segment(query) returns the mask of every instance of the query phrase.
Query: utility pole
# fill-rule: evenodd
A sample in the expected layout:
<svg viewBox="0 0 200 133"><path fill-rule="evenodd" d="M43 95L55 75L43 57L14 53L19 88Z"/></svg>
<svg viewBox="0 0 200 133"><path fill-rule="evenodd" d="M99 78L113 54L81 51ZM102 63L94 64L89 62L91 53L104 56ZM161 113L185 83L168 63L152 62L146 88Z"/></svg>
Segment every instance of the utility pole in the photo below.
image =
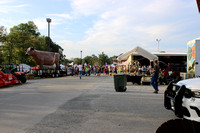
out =
<svg viewBox="0 0 200 133"><path fill-rule="evenodd" d="M162 40L160 39L156 39L156 40L158 43L158 53L160 51L159 48L159 42Z"/></svg>
<svg viewBox="0 0 200 133"><path fill-rule="evenodd" d="M48 23L48 51L50 51L50 27L51 19L49 18L46 19Z"/></svg>

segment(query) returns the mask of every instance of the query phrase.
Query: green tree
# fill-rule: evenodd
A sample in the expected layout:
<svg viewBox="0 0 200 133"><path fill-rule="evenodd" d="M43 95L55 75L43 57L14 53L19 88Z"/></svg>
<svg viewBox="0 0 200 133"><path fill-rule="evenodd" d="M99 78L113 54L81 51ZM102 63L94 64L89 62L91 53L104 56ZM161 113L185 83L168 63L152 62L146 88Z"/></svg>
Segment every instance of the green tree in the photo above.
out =
<svg viewBox="0 0 200 133"><path fill-rule="evenodd" d="M82 63L81 60L83 59L79 58L76 58L72 61L76 64L78 64Z"/></svg>
<svg viewBox="0 0 200 133"><path fill-rule="evenodd" d="M16 32L29 33L29 34L34 36L35 37L41 36L40 35L40 33L37 27L34 23L33 21L28 21L28 23L22 23L17 26L15 26L9 30L11 31L9 32Z"/></svg>
<svg viewBox="0 0 200 133"><path fill-rule="evenodd" d="M88 64L92 64L92 56L86 56L85 58L84 56L82 63L85 64L85 63Z"/></svg>
<svg viewBox="0 0 200 133"><path fill-rule="evenodd" d="M36 64L35 63L32 57L28 56L24 56L25 54L25 50L29 47L33 47L38 50L44 51L48 51L48 43L47 38L49 37L41 36L40 37L40 33L38 30L37 26L31 21L27 22L29 23L23 23L13 27L13 28L10 29L10 33L6 36L6 40L4 44L2 45L3 49L3 56L6 57L10 57L10 63L12 63L19 64L24 63L32 66ZM51 41L50 44L51 52L58 52L60 55L60 59L62 63L66 57L63 54L63 49L57 44L50 40ZM0 41L3 40L2 37L0 37ZM0 28L0 29L4 29L2 28ZM1 32L2 33L1 31L0 36L1 36Z"/></svg>
<svg viewBox="0 0 200 133"><path fill-rule="evenodd" d="M47 37L45 37L46 43L47 52L49 49L50 51L51 52L55 52L59 53L60 57L60 62L64 62L66 56L63 54L63 50L65 50L60 46Z"/></svg>
<svg viewBox="0 0 200 133"><path fill-rule="evenodd" d="M61 64L66 65L73 62L73 60L67 59L65 57L65 59L61 61Z"/></svg>
<svg viewBox="0 0 200 133"><path fill-rule="evenodd" d="M1 44L5 42L7 37L7 31L5 27L4 26L0 26L0 42Z"/></svg>
<svg viewBox="0 0 200 133"><path fill-rule="evenodd" d="M117 59L118 56L114 56L116 55L113 56L109 58L111 64L112 62L113 64L113 59Z"/></svg>
<svg viewBox="0 0 200 133"><path fill-rule="evenodd" d="M110 62L109 58L106 54L105 55L103 51L102 54L99 54L98 62L100 66L102 66L106 64L106 63L109 64L110 64Z"/></svg>
<svg viewBox="0 0 200 133"><path fill-rule="evenodd" d="M18 26L14 26L14 27L10 29L10 33L8 34L7 39L3 46L4 50L3 54L5 55L3 56L8 56L10 59L10 63L20 64L21 63L25 63L31 65L29 64L34 64L34 63L33 59L29 57L25 57L25 51L28 47L32 46L36 46L40 39L39 38L40 33L38 31L37 27L33 22L29 21L28 23L20 24Z"/></svg>
<svg viewBox="0 0 200 133"><path fill-rule="evenodd" d="M93 54L92 56L92 60L91 65L95 65L95 63L98 63L98 57L97 56Z"/></svg>
<svg viewBox="0 0 200 133"><path fill-rule="evenodd" d="M3 45L6 41L7 37L7 31L4 26L0 26L0 63L1 61L0 65L2 65L4 61L4 59L3 56L4 58L3 53Z"/></svg>

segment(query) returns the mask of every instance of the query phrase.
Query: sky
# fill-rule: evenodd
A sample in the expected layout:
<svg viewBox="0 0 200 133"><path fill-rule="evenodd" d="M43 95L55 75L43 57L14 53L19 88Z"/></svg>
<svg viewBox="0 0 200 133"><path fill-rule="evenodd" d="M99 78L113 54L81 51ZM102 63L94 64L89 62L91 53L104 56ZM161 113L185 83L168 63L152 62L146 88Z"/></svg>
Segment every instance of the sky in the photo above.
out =
<svg viewBox="0 0 200 133"><path fill-rule="evenodd" d="M82 57L89 56L93 54L97 56L103 52L110 57L116 55L127 52L136 47L139 46L150 52L167 51L165 52L187 53L187 42L196 38L200 37L200 15L197 8L196 0L0 0L0 26L4 26L8 32L14 26L31 21L35 23L42 35L48 36L48 24L45 18L50 18L53 20L50 24L50 36L52 40L63 48L67 59L76 58L80 58L82 50Z"/></svg>

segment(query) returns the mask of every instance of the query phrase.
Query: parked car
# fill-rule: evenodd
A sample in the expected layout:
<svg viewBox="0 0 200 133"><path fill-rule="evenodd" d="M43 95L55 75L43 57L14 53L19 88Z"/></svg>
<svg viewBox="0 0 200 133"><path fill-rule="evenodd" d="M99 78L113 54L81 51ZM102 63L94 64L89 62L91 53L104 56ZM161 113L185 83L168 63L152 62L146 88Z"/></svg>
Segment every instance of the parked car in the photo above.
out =
<svg viewBox="0 0 200 133"><path fill-rule="evenodd" d="M182 80L176 83L172 82L170 83L165 91L164 96L164 105L166 109L174 111L175 115L178 117L187 119L192 120L199 121L200 123L200 78L194 78L190 79Z"/></svg>
<svg viewBox="0 0 200 133"><path fill-rule="evenodd" d="M173 81L177 82L181 80L180 73L182 72L186 72L186 67L188 66L184 65L170 65L164 69L163 70L161 73L161 75L160 80L161 84L168 84L172 81Z"/></svg>
<svg viewBox="0 0 200 133"><path fill-rule="evenodd" d="M67 75L73 76L71 75L73 75L72 70L72 66L68 66L66 67L67 69Z"/></svg>

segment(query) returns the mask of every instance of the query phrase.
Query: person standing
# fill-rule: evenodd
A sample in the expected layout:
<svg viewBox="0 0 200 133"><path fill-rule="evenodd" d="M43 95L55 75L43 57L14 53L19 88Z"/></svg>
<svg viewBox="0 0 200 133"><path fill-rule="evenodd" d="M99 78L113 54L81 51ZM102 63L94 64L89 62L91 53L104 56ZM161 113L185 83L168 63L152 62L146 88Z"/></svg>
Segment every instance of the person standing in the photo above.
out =
<svg viewBox="0 0 200 133"><path fill-rule="evenodd" d="M79 64L78 69L79 67L79 74L81 80L82 74L82 64Z"/></svg>
<svg viewBox="0 0 200 133"><path fill-rule="evenodd" d="M74 69L75 76L79 75L78 74L78 69L76 65Z"/></svg>
<svg viewBox="0 0 200 133"><path fill-rule="evenodd" d="M89 67L85 66L85 76L88 76L88 68Z"/></svg>
<svg viewBox="0 0 200 133"><path fill-rule="evenodd" d="M155 90L154 93L158 93L159 89L158 88L158 83L159 71L159 67L156 59L154 62L154 68L152 72L153 72L152 79L151 80L151 84Z"/></svg>

